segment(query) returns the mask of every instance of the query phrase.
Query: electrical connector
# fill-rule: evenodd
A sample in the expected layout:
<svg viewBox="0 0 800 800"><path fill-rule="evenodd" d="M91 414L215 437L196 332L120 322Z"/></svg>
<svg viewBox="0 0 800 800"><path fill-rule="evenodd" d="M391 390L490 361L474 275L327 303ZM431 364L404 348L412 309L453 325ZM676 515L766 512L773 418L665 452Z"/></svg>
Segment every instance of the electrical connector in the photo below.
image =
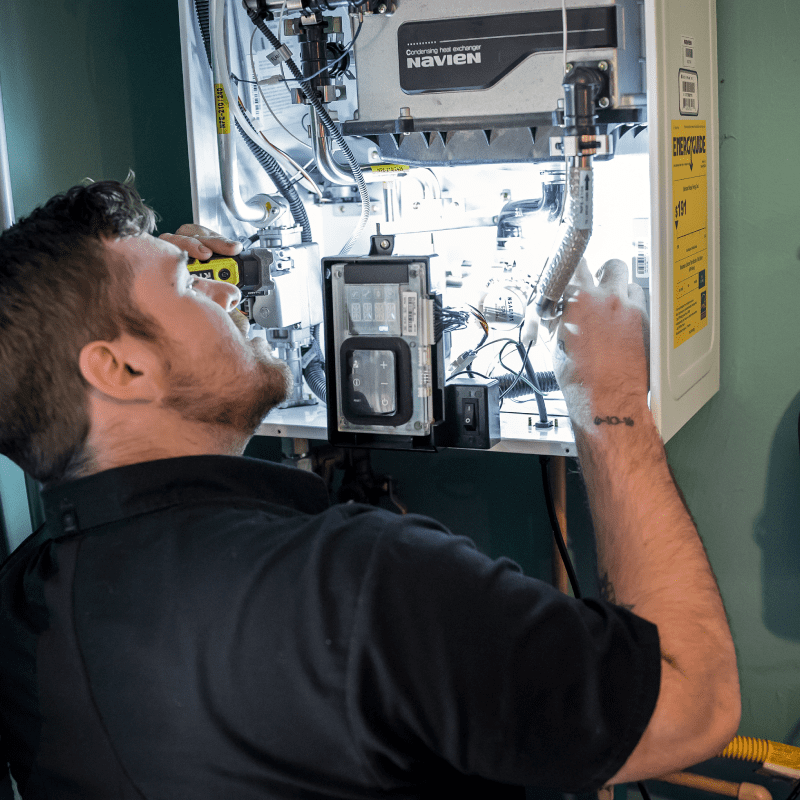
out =
<svg viewBox="0 0 800 800"><path fill-rule="evenodd" d="M469 369L477 354L475 350L468 350L457 357L451 364L449 369L451 374Z"/></svg>

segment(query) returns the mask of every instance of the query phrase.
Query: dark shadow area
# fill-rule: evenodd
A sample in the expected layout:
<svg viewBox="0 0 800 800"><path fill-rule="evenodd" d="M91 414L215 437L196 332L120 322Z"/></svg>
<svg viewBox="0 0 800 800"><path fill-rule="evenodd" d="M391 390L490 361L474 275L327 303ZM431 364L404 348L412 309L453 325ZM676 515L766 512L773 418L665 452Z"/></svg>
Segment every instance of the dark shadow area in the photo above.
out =
<svg viewBox="0 0 800 800"><path fill-rule="evenodd" d="M107 2L93 0L91 14L103 23L87 31L88 67L93 90L99 96L113 96L119 89L120 72L127 77L124 88L129 102L130 128L119 133L129 139L134 153L134 163L128 165L136 171L136 186L142 196L159 213L158 232L172 232L183 223L192 222L190 179L182 71L178 5L157 0L145 0L137 5L135 13L123 14L109 11ZM107 135L113 139L119 122L109 118ZM123 179L125 175L109 175L104 177Z"/></svg>
<svg viewBox="0 0 800 800"><path fill-rule="evenodd" d="M373 472L391 476L397 496L409 512L430 516L456 533L469 536L483 552L494 558L505 556L517 562L526 574L550 581L552 572L553 538L546 509L539 458L533 455L483 452L449 449L435 453L377 450L370 453ZM594 537L585 486L575 459L567 459L567 521L569 548L584 596L597 596L598 586ZM280 462L283 458L280 439L255 436L245 451L246 456ZM397 511L386 499L380 506ZM335 481L332 491L334 497L339 484ZM312 442L312 445L325 446L325 442Z"/></svg>
<svg viewBox="0 0 800 800"><path fill-rule="evenodd" d="M779 422L770 451L764 504L755 526L755 538L762 550L761 573L764 624L771 633L788 640L800 641L800 535L800 452L798 448L798 418L800 414L800 393L789 406Z"/></svg>

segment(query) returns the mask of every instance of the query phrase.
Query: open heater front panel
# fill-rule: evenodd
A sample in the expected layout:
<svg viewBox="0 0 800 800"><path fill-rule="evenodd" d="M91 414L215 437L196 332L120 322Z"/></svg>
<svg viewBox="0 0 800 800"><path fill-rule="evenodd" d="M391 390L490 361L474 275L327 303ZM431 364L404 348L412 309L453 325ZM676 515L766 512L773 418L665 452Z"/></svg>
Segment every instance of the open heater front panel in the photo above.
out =
<svg viewBox="0 0 800 800"><path fill-rule="evenodd" d="M319 439L356 435L360 442L410 435L436 438L436 428L450 424L445 386L465 381L462 355L478 349L466 367L490 381L523 371L517 347L530 298L564 228L558 214L546 213L564 170L561 130L552 116L564 103L563 8L551 0L505 0L490 5L474 0L453 3L401 0L387 4L389 12L349 16L344 6L330 13L329 57L336 58L358 33L352 53L336 68L330 109L367 176L371 208L369 225L347 255L338 254L359 219L359 196L354 186L333 184L315 169L310 107L293 103L287 68L272 64L273 47L256 30L238 0L226 0L223 42L243 107L256 129L308 170L320 189L319 195L291 167L322 261L320 270L306 269L302 280L290 280L296 260L290 242L275 246L270 260L281 267L252 293L255 302L282 287L329 280L323 342L327 370L335 369L326 406L304 386L307 404L273 410L259 429L262 435ZM596 113L603 147L593 159L593 230L585 256L593 272L609 258L621 258L631 265L631 278L648 289L651 315L651 407L667 440L719 389L719 248L715 5L713 0L567 0L567 64L600 70L604 82ZM258 227L236 219L223 202L217 150L218 103L193 0L179 0L195 222L244 239L255 235ZM496 450L574 455L574 440L560 393L546 394L547 412L559 425L539 430L535 400L505 395L490 445ZM240 135L233 144L242 197L277 192ZM283 19L267 23L301 63L301 49L291 27L300 16L289 2ZM443 307L467 312L466 328L434 334L434 297ZM542 330L529 354L535 372L550 371L550 341ZM367 256L376 227L394 239L393 254L382 260ZM469 387L457 393L460 414L475 409ZM393 307L399 327L391 335L380 327ZM340 168L346 161L333 143L327 154ZM470 309L479 309L489 327L487 332ZM403 313L419 327L403 327ZM482 388L476 397L498 397ZM388 388L378 377L389 370Z"/></svg>

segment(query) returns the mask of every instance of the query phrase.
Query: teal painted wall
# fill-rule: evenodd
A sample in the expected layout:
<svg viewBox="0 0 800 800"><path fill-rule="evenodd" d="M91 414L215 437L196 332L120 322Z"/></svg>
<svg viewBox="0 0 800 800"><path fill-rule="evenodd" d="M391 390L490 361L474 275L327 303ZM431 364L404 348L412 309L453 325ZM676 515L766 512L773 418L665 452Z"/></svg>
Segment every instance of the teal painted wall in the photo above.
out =
<svg viewBox="0 0 800 800"><path fill-rule="evenodd" d="M739 654L744 703L742 733L800 744L797 727L800 720L800 459L797 426L800 403L800 168L792 153L798 143L800 67L800 4L795 0L762 0L758 3L717 0L719 68L721 252L721 391L668 444L669 459L705 540L726 603Z"/></svg>
<svg viewBox="0 0 800 800"><path fill-rule="evenodd" d="M124 180L129 169L136 170L139 192L162 214L161 230L173 230L183 222L192 220L179 39L177 3L170 0L96 0L24 2L0 0L0 78L2 82L16 216L20 217L55 193L88 178Z"/></svg>
<svg viewBox="0 0 800 800"><path fill-rule="evenodd" d="M740 657L744 701L743 734L795 741L800 709L800 464L796 428L800 404L800 290L800 201L797 188L800 177L795 151L800 123L798 43L800 39L800 4L795 0L718 0L721 149L722 286L722 391L667 445L672 465L705 540L726 601ZM87 176L121 178L134 167L142 194L165 216L160 230L171 230L191 216L176 8L173 0L85 0L81 2L0 0L0 79L3 85L17 214L23 214L39 202ZM537 459L511 455L450 453L440 457L382 454L375 458L376 468L396 475L402 496L412 509L430 513L456 529L470 531L489 552L510 552L532 572L545 575L549 568L549 543ZM591 573L590 531L578 480L570 478L570 522L583 575Z"/></svg>

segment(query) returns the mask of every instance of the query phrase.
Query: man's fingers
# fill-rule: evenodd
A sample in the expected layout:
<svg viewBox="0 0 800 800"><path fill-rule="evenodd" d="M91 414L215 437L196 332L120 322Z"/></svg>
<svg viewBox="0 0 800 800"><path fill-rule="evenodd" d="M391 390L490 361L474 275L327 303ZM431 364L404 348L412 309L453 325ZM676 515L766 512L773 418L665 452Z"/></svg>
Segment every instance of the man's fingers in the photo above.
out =
<svg viewBox="0 0 800 800"><path fill-rule="evenodd" d="M191 257L201 260L206 260L214 253L222 255L236 255L241 251L242 245L238 241L229 239L205 227L192 224L185 224L180 227L176 233L169 233L161 234L160 238L165 240L188 252Z"/></svg>
<svg viewBox="0 0 800 800"><path fill-rule="evenodd" d="M570 282L574 286L586 288L594 286L594 281L585 259L581 258Z"/></svg>
<svg viewBox="0 0 800 800"><path fill-rule="evenodd" d="M628 284L627 290L628 292L628 297L632 303L639 307L642 313L646 313L647 306L646 305L646 299L644 290L639 284Z"/></svg>
<svg viewBox="0 0 800 800"><path fill-rule="evenodd" d="M626 289L629 279L628 267L626 263L618 259L610 259L603 264L598 274L598 285L623 296L627 293Z"/></svg>

